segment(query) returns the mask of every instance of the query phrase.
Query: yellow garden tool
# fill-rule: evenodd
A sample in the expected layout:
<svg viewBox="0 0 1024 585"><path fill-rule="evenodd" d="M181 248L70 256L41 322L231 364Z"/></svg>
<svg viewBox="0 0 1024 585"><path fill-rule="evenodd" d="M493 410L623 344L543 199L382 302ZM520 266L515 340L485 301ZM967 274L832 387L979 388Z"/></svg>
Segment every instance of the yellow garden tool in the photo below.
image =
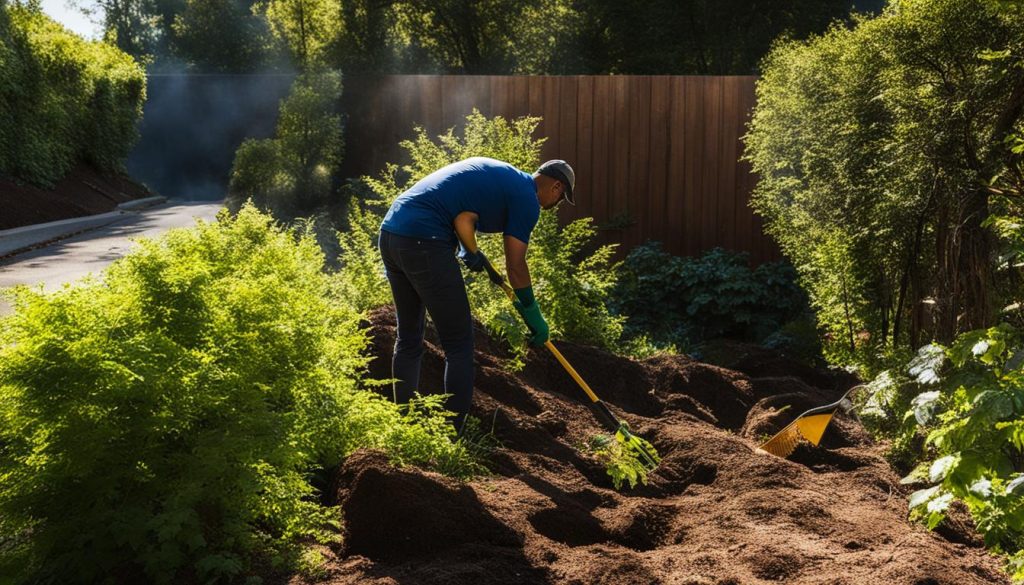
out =
<svg viewBox="0 0 1024 585"><path fill-rule="evenodd" d="M814 445L818 445L826 429L839 408L848 413L853 409L853 404L847 397L860 386L851 387L838 401L808 410L799 416L770 439L760 446L759 450L784 458L788 457L793 451L798 443L801 436Z"/></svg>
<svg viewBox="0 0 1024 585"><path fill-rule="evenodd" d="M587 395L599 419L615 436L623 448L636 455L645 468L652 470L656 468L660 460L656 450L649 442L631 433L627 425L619 420L599 398L549 339L544 345L554 356L566 371ZM515 300L514 290L496 270L488 259L484 256L484 267L491 281L501 287L511 301ZM464 247L471 253L477 253L475 234L470 233L457 233Z"/></svg>

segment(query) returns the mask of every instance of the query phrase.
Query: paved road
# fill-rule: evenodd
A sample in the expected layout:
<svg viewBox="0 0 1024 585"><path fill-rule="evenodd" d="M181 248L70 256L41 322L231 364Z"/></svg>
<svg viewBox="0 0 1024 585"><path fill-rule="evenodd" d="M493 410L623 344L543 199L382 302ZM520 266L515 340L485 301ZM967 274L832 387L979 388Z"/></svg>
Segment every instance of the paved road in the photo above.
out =
<svg viewBox="0 0 1024 585"><path fill-rule="evenodd" d="M166 204L130 214L112 224L8 259L0 262L0 289L20 284L34 285L42 282L45 290L55 290L65 283L77 280L89 273L97 273L112 262L126 254L133 245L131 238L156 235L170 228L193 225L196 219L213 220L221 206L221 202L170 202ZM5 301L0 300L0 315L9 313L11 309Z"/></svg>

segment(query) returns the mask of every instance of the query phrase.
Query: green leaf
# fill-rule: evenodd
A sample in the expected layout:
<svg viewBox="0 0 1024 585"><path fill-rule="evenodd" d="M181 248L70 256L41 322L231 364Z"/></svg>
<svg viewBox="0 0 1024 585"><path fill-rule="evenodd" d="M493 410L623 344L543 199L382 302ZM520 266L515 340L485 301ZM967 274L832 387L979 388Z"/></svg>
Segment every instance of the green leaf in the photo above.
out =
<svg viewBox="0 0 1024 585"><path fill-rule="evenodd" d="M938 372L945 360L945 350L940 345L934 344L929 344L921 348L915 357L908 366L908 373L917 380L918 384L927 385L935 384L941 380Z"/></svg>
<svg viewBox="0 0 1024 585"><path fill-rule="evenodd" d="M936 390L921 393L914 398L911 403L911 407L914 417L919 425L923 426L928 424L932 421L940 395L940 391Z"/></svg>
<svg viewBox="0 0 1024 585"><path fill-rule="evenodd" d="M927 511L931 514L944 513L948 508L955 496L951 493L946 492L931 499L927 503ZM935 528L931 524L929 528Z"/></svg>
<svg viewBox="0 0 1024 585"><path fill-rule="evenodd" d="M929 462L921 462L908 474L899 481L903 485L908 485L921 482L927 479L929 475Z"/></svg>
<svg viewBox="0 0 1024 585"><path fill-rule="evenodd" d="M985 478L982 478L971 484L969 488L969 492L981 498L989 498L992 494L992 486L991 481Z"/></svg>
<svg viewBox="0 0 1024 585"><path fill-rule="evenodd" d="M957 464L959 461L959 454L955 455L948 455L935 460L932 464L929 471L929 481L932 483L937 483L943 480Z"/></svg>
<svg viewBox="0 0 1024 585"><path fill-rule="evenodd" d="M940 491L940 486L933 486L922 490L918 490L911 494L909 501L909 508L912 510L925 504L933 498Z"/></svg>

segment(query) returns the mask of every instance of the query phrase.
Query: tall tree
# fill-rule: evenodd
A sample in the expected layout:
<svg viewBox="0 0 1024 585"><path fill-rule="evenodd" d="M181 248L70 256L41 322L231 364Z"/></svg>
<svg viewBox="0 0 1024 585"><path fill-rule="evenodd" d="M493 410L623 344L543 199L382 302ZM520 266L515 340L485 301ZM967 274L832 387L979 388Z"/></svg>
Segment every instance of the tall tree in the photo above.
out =
<svg viewBox="0 0 1024 585"><path fill-rule="evenodd" d="M1007 139L1024 121L1024 21L1019 14L999 10L993 0L901 0L892 4L879 18L858 21L852 29L838 27L807 43L791 42L778 45L767 59L747 145L755 169L761 176L753 201L809 286L823 324L840 338L865 328L876 346L908 343L913 346L932 338L948 343L958 332L990 325L999 304L993 234L983 226L991 212L989 180L1013 167L1020 154Z"/></svg>
<svg viewBox="0 0 1024 585"><path fill-rule="evenodd" d="M230 72L252 71L262 65L267 57L266 48L269 44L269 33L266 21L251 10L252 3L248 0L186 0L184 10L176 15L172 27L175 35L174 50L176 54L191 63L200 65L202 69Z"/></svg>
<svg viewBox="0 0 1024 585"><path fill-rule="evenodd" d="M823 31L833 19L848 17L850 10L849 0L578 0L574 5L584 22L579 38L579 48L584 57L584 66L589 73L650 74L690 74L713 75L754 73L760 60L778 36L785 35L800 38Z"/></svg>
<svg viewBox="0 0 1024 585"><path fill-rule="evenodd" d="M158 24L158 17L156 11L156 0L77 0L75 4L82 12L103 27L105 40L116 46L123 51L144 62L151 60L161 35Z"/></svg>
<svg viewBox="0 0 1024 585"><path fill-rule="evenodd" d="M268 0L255 8L264 14L274 35L288 46L294 61L301 69L305 70L318 65L323 65L326 57L326 48L341 32L341 16L339 3L333 0Z"/></svg>

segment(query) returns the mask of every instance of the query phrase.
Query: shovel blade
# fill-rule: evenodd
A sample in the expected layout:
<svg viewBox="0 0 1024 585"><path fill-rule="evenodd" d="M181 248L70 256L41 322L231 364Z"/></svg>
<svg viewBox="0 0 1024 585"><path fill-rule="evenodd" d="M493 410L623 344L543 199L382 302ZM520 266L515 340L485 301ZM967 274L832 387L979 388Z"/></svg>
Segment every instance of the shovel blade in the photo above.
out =
<svg viewBox="0 0 1024 585"><path fill-rule="evenodd" d="M797 425L802 436L814 445L818 445L828 425L832 419L834 412L813 415L801 418L797 420Z"/></svg>
<svg viewBox="0 0 1024 585"><path fill-rule="evenodd" d="M795 422L790 424L760 446L759 449L766 452L781 458L786 458L793 452L799 440L799 432Z"/></svg>
<svg viewBox="0 0 1024 585"><path fill-rule="evenodd" d="M774 436L759 447L759 449L782 458L788 457L795 449L801 436L814 445L818 445L827 427L834 415L834 411L818 414L814 414L801 417L792 422Z"/></svg>

